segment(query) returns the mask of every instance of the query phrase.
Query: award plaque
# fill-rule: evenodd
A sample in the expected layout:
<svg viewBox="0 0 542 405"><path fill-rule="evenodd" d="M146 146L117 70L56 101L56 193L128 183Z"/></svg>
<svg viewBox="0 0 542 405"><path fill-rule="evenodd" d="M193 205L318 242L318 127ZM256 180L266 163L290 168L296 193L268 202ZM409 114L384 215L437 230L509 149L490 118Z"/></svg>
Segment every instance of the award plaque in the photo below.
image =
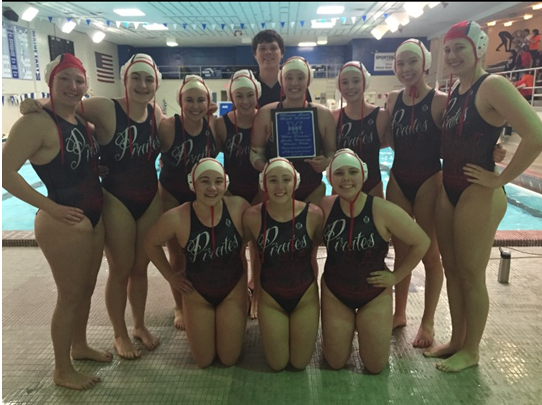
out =
<svg viewBox="0 0 542 405"><path fill-rule="evenodd" d="M312 158L318 155L319 149L319 139L317 139L315 129L318 124L316 108L312 107L311 108L293 109L274 109L271 111L272 115L274 144L275 144L277 156L289 159L299 159Z"/></svg>

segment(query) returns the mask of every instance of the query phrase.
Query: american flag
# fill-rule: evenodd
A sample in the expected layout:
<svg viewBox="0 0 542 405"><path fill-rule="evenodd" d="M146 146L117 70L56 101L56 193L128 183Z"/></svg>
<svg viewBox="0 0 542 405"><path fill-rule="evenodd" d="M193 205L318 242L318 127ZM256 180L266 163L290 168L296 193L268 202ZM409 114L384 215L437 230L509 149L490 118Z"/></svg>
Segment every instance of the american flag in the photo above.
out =
<svg viewBox="0 0 542 405"><path fill-rule="evenodd" d="M111 55L95 52L96 65L97 71L97 80L101 82L110 83L114 83L114 81L113 58Z"/></svg>

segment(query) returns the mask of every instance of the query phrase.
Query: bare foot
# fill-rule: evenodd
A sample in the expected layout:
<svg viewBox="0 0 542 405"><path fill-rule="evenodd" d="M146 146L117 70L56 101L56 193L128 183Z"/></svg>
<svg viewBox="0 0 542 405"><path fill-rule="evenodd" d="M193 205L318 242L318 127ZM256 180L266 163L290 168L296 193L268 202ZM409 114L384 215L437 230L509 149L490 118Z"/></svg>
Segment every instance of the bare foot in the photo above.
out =
<svg viewBox="0 0 542 405"><path fill-rule="evenodd" d="M182 312L180 308L175 307L174 314L174 324L176 328L181 330L185 330L185 326L184 324Z"/></svg>
<svg viewBox="0 0 542 405"><path fill-rule="evenodd" d="M400 315L394 314L393 316L393 320L392 329L398 328L399 327L403 327L407 325L406 316L404 315Z"/></svg>
<svg viewBox="0 0 542 405"><path fill-rule="evenodd" d="M112 362L113 355L109 351L93 349L87 345L87 346L76 347L72 347L71 352L71 357L75 360L91 360L101 362Z"/></svg>
<svg viewBox="0 0 542 405"><path fill-rule="evenodd" d="M448 343L440 345L435 346L423 352L424 357L434 358L438 358L447 357L452 355L456 353L459 349L454 346L453 347L449 341Z"/></svg>
<svg viewBox="0 0 542 405"><path fill-rule="evenodd" d="M434 331L432 325L431 327L425 326L422 324L419 328L417 335L413 342L413 347L418 348L426 348L432 345L433 343Z"/></svg>
<svg viewBox="0 0 542 405"><path fill-rule="evenodd" d="M160 342L159 343L159 339L152 335L146 327L141 327L143 328L134 328L133 333L134 338L140 339L148 350L152 350L159 346Z"/></svg>
<svg viewBox="0 0 542 405"><path fill-rule="evenodd" d="M72 372L61 372L57 370L54 371L53 380L55 384L66 388L78 390L84 390L92 388L92 387L102 380L97 376L91 376L80 373L72 369Z"/></svg>
<svg viewBox="0 0 542 405"><path fill-rule="evenodd" d="M141 353L137 350L133 344L130 339L129 339L119 337L114 339L114 345L118 355L120 357L131 360L132 359L136 359L140 357Z"/></svg>
<svg viewBox="0 0 542 405"><path fill-rule="evenodd" d="M479 359L479 355L477 354L474 355L465 351L461 350L449 358L440 362L436 364L436 368L440 370L445 372L452 373L459 372L467 368L478 365Z"/></svg>

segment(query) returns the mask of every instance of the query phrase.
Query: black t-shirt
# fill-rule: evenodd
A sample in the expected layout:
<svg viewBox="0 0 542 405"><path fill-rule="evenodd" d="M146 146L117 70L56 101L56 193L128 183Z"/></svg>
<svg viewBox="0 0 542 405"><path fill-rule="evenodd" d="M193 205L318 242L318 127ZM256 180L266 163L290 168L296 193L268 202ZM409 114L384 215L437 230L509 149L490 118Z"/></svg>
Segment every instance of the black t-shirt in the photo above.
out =
<svg viewBox="0 0 542 405"><path fill-rule="evenodd" d="M278 80L272 88L260 80L259 72L255 72L255 78L261 83L262 93L259 98L258 103L259 107L262 107L268 104L281 101L280 99L281 87ZM307 88L307 92L306 96L307 102L311 102L312 100L311 96Z"/></svg>

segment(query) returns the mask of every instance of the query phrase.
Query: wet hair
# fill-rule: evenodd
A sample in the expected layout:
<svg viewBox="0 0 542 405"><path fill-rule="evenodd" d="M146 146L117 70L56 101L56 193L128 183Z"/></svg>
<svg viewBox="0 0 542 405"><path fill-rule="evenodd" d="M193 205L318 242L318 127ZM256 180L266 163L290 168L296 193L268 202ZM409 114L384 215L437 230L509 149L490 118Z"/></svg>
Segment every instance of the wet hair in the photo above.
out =
<svg viewBox="0 0 542 405"><path fill-rule="evenodd" d="M253 54L256 54L256 51L259 44L264 43L271 43L276 41L279 47L283 56L285 52L284 40L277 31L268 29L261 31L256 34L252 40L252 46Z"/></svg>

